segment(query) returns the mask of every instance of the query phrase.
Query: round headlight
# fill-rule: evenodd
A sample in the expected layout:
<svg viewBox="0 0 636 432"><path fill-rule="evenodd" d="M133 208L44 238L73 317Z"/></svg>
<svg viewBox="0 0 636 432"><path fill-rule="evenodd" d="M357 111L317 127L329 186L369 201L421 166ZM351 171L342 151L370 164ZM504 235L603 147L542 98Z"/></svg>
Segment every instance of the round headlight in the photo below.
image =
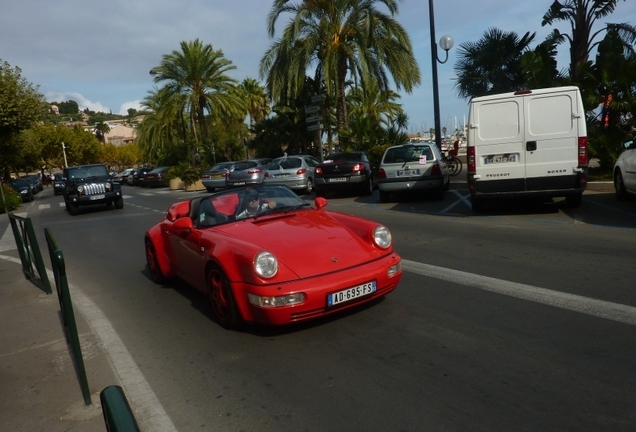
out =
<svg viewBox="0 0 636 432"><path fill-rule="evenodd" d="M385 249L391 246L392 238L389 229L384 226L377 226L374 230L374 243L381 248Z"/></svg>
<svg viewBox="0 0 636 432"><path fill-rule="evenodd" d="M83 193L84 189L84 187L80 185L80 186L77 187L77 192L79 193Z"/></svg>
<svg viewBox="0 0 636 432"><path fill-rule="evenodd" d="M257 254L254 259L254 268L257 274L265 278L270 278L274 276L277 272L278 268L278 262L275 256L271 253L266 251L262 251Z"/></svg>

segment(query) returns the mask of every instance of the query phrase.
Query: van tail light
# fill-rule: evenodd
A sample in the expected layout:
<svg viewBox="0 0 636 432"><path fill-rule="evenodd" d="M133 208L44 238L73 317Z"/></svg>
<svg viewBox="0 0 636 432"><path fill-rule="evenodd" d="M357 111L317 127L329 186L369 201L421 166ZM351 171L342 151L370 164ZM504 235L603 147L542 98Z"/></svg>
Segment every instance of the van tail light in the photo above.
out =
<svg viewBox="0 0 636 432"><path fill-rule="evenodd" d="M387 178L385 170L382 168L380 168L378 173L378 177L381 178Z"/></svg>
<svg viewBox="0 0 636 432"><path fill-rule="evenodd" d="M578 165L581 166L587 166L588 164L587 146L588 147L587 137L579 137L578 140Z"/></svg>
<svg viewBox="0 0 636 432"><path fill-rule="evenodd" d="M475 147L473 146L468 146L467 149L467 172L470 173L476 173L476 162Z"/></svg>
<svg viewBox="0 0 636 432"><path fill-rule="evenodd" d="M352 168L352 172L354 172L354 173L362 171L363 167L363 165L358 163L359 164L355 164Z"/></svg>
<svg viewBox="0 0 636 432"><path fill-rule="evenodd" d="M298 170L297 169L296 175L301 175L307 172L307 169L306 168L302 168Z"/></svg>

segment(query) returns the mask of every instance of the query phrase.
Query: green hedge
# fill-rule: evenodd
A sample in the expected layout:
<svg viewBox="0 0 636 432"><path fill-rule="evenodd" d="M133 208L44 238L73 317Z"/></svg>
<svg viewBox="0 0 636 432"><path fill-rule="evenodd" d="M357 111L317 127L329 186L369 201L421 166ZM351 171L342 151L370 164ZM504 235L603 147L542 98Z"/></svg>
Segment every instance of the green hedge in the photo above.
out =
<svg viewBox="0 0 636 432"><path fill-rule="evenodd" d="M4 184L2 185L4 200L2 200L0 195L0 214L5 213L8 211L13 211L18 208L22 202L22 198L9 186Z"/></svg>

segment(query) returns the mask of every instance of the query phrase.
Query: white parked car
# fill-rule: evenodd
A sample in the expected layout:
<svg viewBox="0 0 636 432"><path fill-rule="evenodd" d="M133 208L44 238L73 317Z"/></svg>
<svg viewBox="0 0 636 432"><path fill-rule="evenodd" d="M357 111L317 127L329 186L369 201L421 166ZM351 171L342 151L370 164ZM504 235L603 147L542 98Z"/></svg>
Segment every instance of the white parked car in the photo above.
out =
<svg viewBox="0 0 636 432"><path fill-rule="evenodd" d="M632 139L623 143L624 150L618 158L614 166L613 172L614 184L617 199L623 201L630 195L636 196L636 140Z"/></svg>

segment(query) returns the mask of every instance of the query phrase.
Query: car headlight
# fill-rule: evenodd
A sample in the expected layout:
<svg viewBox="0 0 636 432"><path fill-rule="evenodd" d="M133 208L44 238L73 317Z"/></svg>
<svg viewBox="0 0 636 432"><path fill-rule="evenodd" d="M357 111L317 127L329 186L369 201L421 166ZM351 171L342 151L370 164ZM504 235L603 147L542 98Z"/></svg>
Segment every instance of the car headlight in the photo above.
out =
<svg viewBox="0 0 636 432"><path fill-rule="evenodd" d="M106 191L112 191L112 187L113 188L111 183L107 182L106 184L105 182L105 187Z"/></svg>
<svg viewBox="0 0 636 432"><path fill-rule="evenodd" d="M254 269L256 273L262 277L266 278L270 278L274 276L277 272L278 268L278 262L275 256L271 253L266 251L262 251L257 254L254 259Z"/></svg>
<svg viewBox="0 0 636 432"><path fill-rule="evenodd" d="M77 187L77 192L81 194L82 193L84 192L84 187L80 185L80 186Z"/></svg>
<svg viewBox="0 0 636 432"><path fill-rule="evenodd" d="M377 226L374 230L374 241L377 246L383 249L390 247L392 242L392 238L389 229L384 226Z"/></svg>

